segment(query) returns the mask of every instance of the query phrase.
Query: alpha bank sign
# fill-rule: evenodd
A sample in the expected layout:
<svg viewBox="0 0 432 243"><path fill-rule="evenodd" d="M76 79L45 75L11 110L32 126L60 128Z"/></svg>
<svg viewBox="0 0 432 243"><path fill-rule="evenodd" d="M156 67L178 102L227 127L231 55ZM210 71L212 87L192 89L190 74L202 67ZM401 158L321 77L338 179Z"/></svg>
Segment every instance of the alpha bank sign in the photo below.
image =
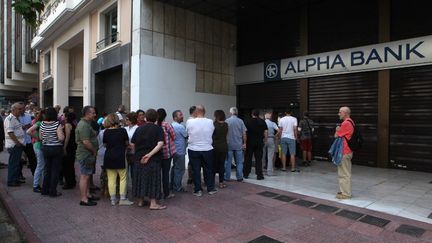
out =
<svg viewBox="0 0 432 243"><path fill-rule="evenodd" d="M341 74L355 72L361 72L424 65L432 64L432 35L417 38L366 46L355 48L291 58L271 61L264 63L264 81L304 78L318 76Z"/></svg>

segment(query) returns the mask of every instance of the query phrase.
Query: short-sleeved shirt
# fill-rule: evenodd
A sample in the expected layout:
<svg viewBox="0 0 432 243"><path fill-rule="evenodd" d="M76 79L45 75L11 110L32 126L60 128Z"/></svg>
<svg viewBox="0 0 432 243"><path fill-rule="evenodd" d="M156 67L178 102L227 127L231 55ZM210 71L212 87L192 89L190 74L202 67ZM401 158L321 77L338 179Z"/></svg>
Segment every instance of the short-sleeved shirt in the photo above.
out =
<svg viewBox="0 0 432 243"><path fill-rule="evenodd" d="M308 139L312 138L313 126L313 122L311 119L307 118L301 120L298 127L301 135L300 134L300 139Z"/></svg>
<svg viewBox="0 0 432 243"><path fill-rule="evenodd" d="M161 124L162 129L164 132L164 139L163 154L163 158L166 159L172 158L175 153L176 155L176 146L174 141L175 141L176 136L172 126L168 123L164 121Z"/></svg>
<svg viewBox="0 0 432 243"><path fill-rule="evenodd" d="M187 140L187 132L185 126L177 122L174 122L171 124L174 130L176 136L175 143L175 144L178 156L179 155L184 155L186 154Z"/></svg>
<svg viewBox="0 0 432 243"><path fill-rule="evenodd" d="M6 117L4 122L5 140L5 148L12 148L16 145L14 141L10 138L9 133L13 132L17 138L20 143L24 144L24 130L22 129L22 125L18 119L19 118L15 117L12 113Z"/></svg>
<svg viewBox="0 0 432 243"><path fill-rule="evenodd" d="M81 119L78 124L75 131L75 137L77 145L76 156L77 161L84 160L84 159L90 156L92 156L92 152L85 148L84 144L83 143L84 140L89 140L96 150L98 147L97 132L93 129L91 125L91 121L88 121L84 119Z"/></svg>
<svg viewBox="0 0 432 243"><path fill-rule="evenodd" d="M250 144L259 144L265 142L263 141L264 137L264 133L267 129L267 126L263 119L257 118L250 118L252 119L246 121L247 135L247 143Z"/></svg>
<svg viewBox="0 0 432 243"><path fill-rule="evenodd" d="M266 123L268 132L268 136L269 138L274 137L274 134L275 136L277 129L278 131L278 127L277 124L269 119L266 119L265 122Z"/></svg>
<svg viewBox="0 0 432 243"><path fill-rule="evenodd" d="M242 149L243 141L243 134L245 134L247 130L247 129L244 123L241 119L234 115L233 115L225 121L228 125L228 149L231 150L240 150Z"/></svg>
<svg viewBox="0 0 432 243"><path fill-rule="evenodd" d="M22 116L19 117L19 120L23 126L23 127L27 125L31 125L32 123L32 119L30 114L25 112ZM25 144L30 144L32 141L31 136L25 132L24 139Z"/></svg>
<svg viewBox="0 0 432 243"><path fill-rule="evenodd" d="M342 122L340 129L336 132L336 135L343 138L343 155L347 154L351 154L352 152L348 145L347 140L350 140L354 132L354 128L353 125L347 120L351 120L354 123L350 117ZM344 138L345 136L346 138L346 139Z"/></svg>
<svg viewBox="0 0 432 243"><path fill-rule="evenodd" d="M143 156L150 152L156 147L158 142L164 142L164 136L163 131L161 127L152 123L146 123L145 125L138 127L133 136L131 141L135 146L135 150L134 161L140 161ZM154 155L149 160L162 160L163 154L161 149Z"/></svg>
<svg viewBox="0 0 432 243"><path fill-rule="evenodd" d="M212 137L213 141L213 146L216 151L225 151L225 153L228 149L227 139L228 129L228 124L225 122L222 123L218 122L214 122L214 125L215 129Z"/></svg>
<svg viewBox="0 0 432 243"><path fill-rule="evenodd" d="M128 134L125 129L121 128L116 129L105 129L103 137L103 143L105 144L106 150L104 156L104 169L125 169L125 162L126 144L129 140Z"/></svg>
<svg viewBox="0 0 432 243"><path fill-rule="evenodd" d="M286 116L282 118L281 118L279 122L279 127L282 128L282 133L281 138L286 138L295 139L296 137L294 133L295 129L296 131L297 124L297 120L295 117L291 116Z"/></svg>
<svg viewBox="0 0 432 243"><path fill-rule="evenodd" d="M186 124L186 129L189 137L188 141L189 149L193 151L209 151L213 149L212 143L213 143L212 137L214 130L213 120L206 118L195 118L193 119L189 119Z"/></svg>

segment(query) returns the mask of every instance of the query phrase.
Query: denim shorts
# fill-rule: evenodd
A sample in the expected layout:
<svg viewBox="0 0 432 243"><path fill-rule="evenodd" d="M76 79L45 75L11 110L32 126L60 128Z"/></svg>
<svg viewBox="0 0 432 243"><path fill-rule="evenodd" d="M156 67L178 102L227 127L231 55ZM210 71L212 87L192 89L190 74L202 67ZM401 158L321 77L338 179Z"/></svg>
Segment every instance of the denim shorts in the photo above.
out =
<svg viewBox="0 0 432 243"><path fill-rule="evenodd" d="M282 138L281 141L281 145L282 153L286 155L289 149L289 153L291 156L296 155L296 140L294 139L286 138Z"/></svg>
<svg viewBox="0 0 432 243"><path fill-rule="evenodd" d="M92 167L94 168L89 168L85 166L85 159L81 160L79 160L80 169L80 173L83 175L90 175L94 174L95 168L95 166Z"/></svg>

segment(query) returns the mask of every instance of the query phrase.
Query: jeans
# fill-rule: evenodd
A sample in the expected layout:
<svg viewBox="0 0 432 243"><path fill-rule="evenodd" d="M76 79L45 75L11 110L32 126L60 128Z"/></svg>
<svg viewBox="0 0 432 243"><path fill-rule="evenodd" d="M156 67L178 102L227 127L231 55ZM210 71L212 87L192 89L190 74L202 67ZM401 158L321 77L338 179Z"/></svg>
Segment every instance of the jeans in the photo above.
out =
<svg viewBox="0 0 432 243"><path fill-rule="evenodd" d="M63 146L42 146L42 151L44 155L45 162L44 177L42 189L42 195L48 195L55 196L57 193L57 185L59 181L60 173L62 165L63 151Z"/></svg>
<svg viewBox="0 0 432 243"><path fill-rule="evenodd" d="M19 146L15 146L7 149L9 153L8 170L8 176L7 183L10 184L17 183L19 178L20 171L21 157L23 151L23 147Z"/></svg>
<svg viewBox="0 0 432 243"><path fill-rule="evenodd" d="M207 186L207 191L209 192L215 190L214 182L213 165L213 150L205 151L198 151L188 150L189 157L193 172L194 192L202 191L201 182L201 167L203 168L204 180Z"/></svg>
<svg viewBox="0 0 432 243"><path fill-rule="evenodd" d="M243 167L244 161L243 154L243 150L228 150L227 157L227 158L225 162L225 180L230 180L231 178L231 164L234 154L234 158L236 165L236 176L237 180L243 179Z"/></svg>
<svg viewBox="0 0 432 243"><path fill-rule="evenodd" d="M37 148L34 148L34 150L37 160L37 166L34 174L33 185L34 188L40 186L40 181L44 170L45 164L44 156L42 150Z"/></svg>
<svg viewBox="0 0 432 243"><path fill-rule="evenodd" d="M34 175L36 167L37 167L37 159L33 148L33 144L32 143L28 143L24 148L23 146L23 151L26 155L28 159L29 165L29 167L32 173L32 175ZM21 164L21 168L22 170L22 166Z"/></svg>
<svg viewBox="0 0 432 243"><path fill-rule="evenodd" d="M255 158L255 171L258 178L263 177L262 167L263 147L264 146L262 142L257 142L259 143L252 143L247 145L245 160L244 172L244 176L248 177L251 171L252 163L252 156L256 157Z"/></svg>
<svg viewBox="0 0 432 243"><path fill-rule="evenodd" d="M169 174L171 165L171 162L172 158L168 158L170 159L163 159L161 165L162 178L162 182L163 194L164 198L168 197L170 190Z"/></svg>
<svg viewBox="0 0 432 243"><path fill-rule="evenodd" d="M173 159L173 163L170 174L171 180L171 184L170 186L172 190L176 191L180 191L182 188L182 179L185 172L185 155L174 154Z"/></svg>
<svg viewBox="0 0 432 243"><path fill-rule="evenodd" d="M264 145L263 152L263 166L265 166L266 162L266 157L267 159L267 175L273 175L273 161L275 150L275 142L274 137L268 137L267 140L267 144Z"/></svg>

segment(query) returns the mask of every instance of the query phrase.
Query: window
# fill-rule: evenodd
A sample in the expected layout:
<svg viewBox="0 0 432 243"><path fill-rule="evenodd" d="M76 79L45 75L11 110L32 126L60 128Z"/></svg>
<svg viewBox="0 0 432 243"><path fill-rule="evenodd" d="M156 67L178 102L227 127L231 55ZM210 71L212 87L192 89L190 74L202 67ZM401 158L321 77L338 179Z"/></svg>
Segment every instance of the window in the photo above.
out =
<svg viewBox="0 0 432 243"><path fill-rule="evenodd" d="M118 24L117 3L109 8L100 15L100 27L101 39L97 44L97 50L100 50L112 44L113 43L117 42L118 38Z"/></svg>
<svg viewBox="0 0 432 243"><path fill-rule="evenodd" d="M44 55L44 71L42 75L43 80L48 79L50 76L51 78L51 54L52 53L48 52Z"/></svg>

